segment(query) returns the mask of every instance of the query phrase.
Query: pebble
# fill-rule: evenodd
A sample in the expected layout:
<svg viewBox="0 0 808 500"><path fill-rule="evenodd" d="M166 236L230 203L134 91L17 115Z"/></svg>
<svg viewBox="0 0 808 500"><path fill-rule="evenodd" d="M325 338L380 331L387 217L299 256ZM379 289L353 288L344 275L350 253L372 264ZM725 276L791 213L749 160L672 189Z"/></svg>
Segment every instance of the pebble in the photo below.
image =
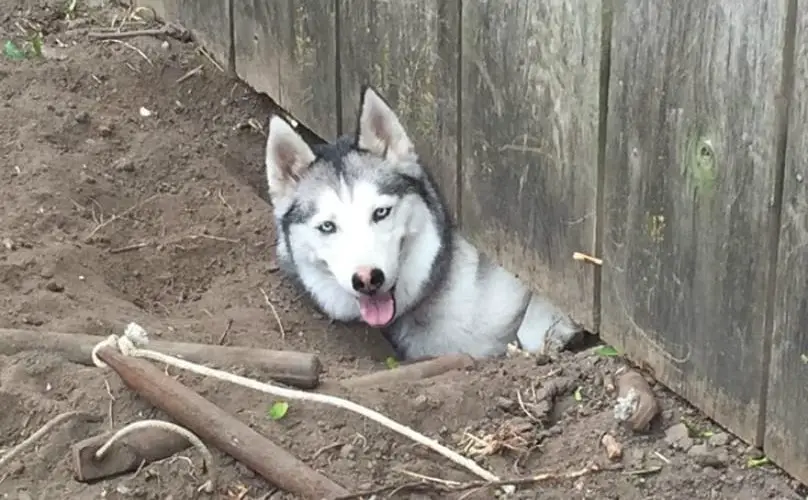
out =
<svg viewBox="0 0 808 500"><path fill-rule="evenodd" d="M716 469L726 467L729 461L729 457L726 451L722 449L712 449L706 444L697 444L699 445L694 445L688 450L687 454L697 464L704 467L711 467Z"/></svg>
<svg viewBox="0 0 808 500"><path fill-rule="evenodd" d="M80 177L81 181L84 183L90 184L94 184L96 183L96 179L90 175L85 172L81 172Z"/></svg>
<svg viewBox="0 0 808 500"><path fill-rule="evenodd" d="M689 435L689 430L684 423L680 423L668 428L665 432L665 442L671 447L680 449L683 451L687 451L692 447L694 443L693 439Z"/></svg>
<svg viewBox="0 0 808 500"><path fill-rule="evenodd" d="M98 128L98 132L101 137L109 137L112 135L113 131L112 127L111 127L107 125L100 125Z"/></svg>
<svg viewBox="0 0 808 500"><path fill-rule="evenodd" d="M125 158L121 158L114 163L113 166L117 171L130 172L135 172L135 165L131 159Z"/></svg>
<svg viewBox="0 0 808 500"><path fill-rule="evenodd" d="M65 288L62 284L55 281L51 281L47 283L46 288L47 290L52 292L59 293L63 292Z"/></svg>
<svg viewBox="0 0 808 500"><path fill-rule="evenodd" d="M496 401L496 405L501 409L506 411L510 411L516 407L516 402L511 399L504 397L498 397Z"/></svg>
<svg viewBox="0 0 808 500"><path fill-rule="evenodd" d="M353 453L354 447L350 444L346 444L340 448L340 456L345 459L348 459L353 458Z"/></svg>
<svg viewBox="0 0 808 500"><path fill-rule="evenodd" d="M723 432L719 432L709 437L708 442L711 446L716 447L722 447L728 445L730 438L729 434Z"/></svg>
<svg viewBox="0 0 808 500"><path fill-rule="evenodd" d="M543 366L548 364L551 360L550 356L549 356L545 354L539 354L535 355L535 364L538 366Z"/></svg>
<svg viewBox="0 0 808 500"><path fill-rule="evenodd" d="M421 394L417 396L416 396L413 401L415 409L418 410L423 410L427 408L429 404L428 400L426 396L422 394Z"/></svg>
<svg viewBox="0 0 808 500"><path fill-rule="evenodd" d="M81 111L77 113L76 114L74 118L76 122L80 124L84 124L88 123L90 119L90 114L86 111Z"/></svg>

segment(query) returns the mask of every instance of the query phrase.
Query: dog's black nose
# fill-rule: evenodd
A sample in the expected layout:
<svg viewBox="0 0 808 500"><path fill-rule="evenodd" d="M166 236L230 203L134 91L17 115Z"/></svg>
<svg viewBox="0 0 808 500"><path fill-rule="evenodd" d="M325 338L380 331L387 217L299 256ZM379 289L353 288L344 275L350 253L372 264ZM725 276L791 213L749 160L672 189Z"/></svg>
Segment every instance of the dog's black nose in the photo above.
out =
<svg viewBox="0 0 808 500"><path fill-rule="evenodd" d="M384 283L385 279L383 271L377 268L361 268L352 275L352 285L355 290L362 293L369 294L375 293Z"/></svg>

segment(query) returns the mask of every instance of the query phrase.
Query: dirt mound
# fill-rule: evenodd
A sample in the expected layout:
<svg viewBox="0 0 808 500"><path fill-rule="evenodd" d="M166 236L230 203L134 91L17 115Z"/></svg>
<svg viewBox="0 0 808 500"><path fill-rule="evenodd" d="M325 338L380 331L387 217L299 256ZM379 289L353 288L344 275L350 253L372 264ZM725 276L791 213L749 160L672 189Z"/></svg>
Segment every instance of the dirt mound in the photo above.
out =
<svg viewBox="0 0 808 500"><path fill-rule="evenodd" d="M260 130L239 126L252 118L264 124L271 103L221 73L190 44L146 38L129 39L126 44L89 41L86 32L127 17L122 9L68 11L62 2L0 0L2 41L12 40L20 47L38 31L44 34L44 57L0 58L0 153L2 160L0 195L0 327L99 334L119 333L132 320L160 339L216 343L226 328L226 344L317 352L332 379L384 368L390 350L375 331L331 323L313 311L283 279L274 263L272 222L264 194L262 164L264 137ZM472 369L385 389L355 389L345 395L468 454L497 475L508 477L552 471L562 475L594 463L609 469L575 478L549 480L520 489L517 498L779 498L800 498L795 484L773 466L747 467L752 451L656 385L663 416L648 435L614 431L624 449L623 459L610 463L599 443L603 433L614 430L613 397L604 387L621 362L589 351L551 359L519 358L484 362ZM53 354L28 351L0 358L0 456L62 411L79 410L103 417L102 423L73 420L58 427L0 471L0 493L5 498L192 498L199 479L189 461L173 459L147 465L140 472L87 485L74 481L68 447L80 439L142 419L166 417L126 389L113 373L71 363ZM252 391L172 370L171 374L348 489L355 491L413 482L412 473L461 482L475 479L445 460L358 416L312 404L291 403L286 417L275 422L266 415L272 399ZM226 456L216 453L219 480L218 498L290 498ZM564 389L551 404L533 400L550 383ZM445 498L447 494L426 488L417 494L400 489L396 497ZM276 308L283 327L278 326L261 290ZM480 490L464 498L492 498L492 491ZM201 65L203 70L179 82L180 77Z"/></svg>

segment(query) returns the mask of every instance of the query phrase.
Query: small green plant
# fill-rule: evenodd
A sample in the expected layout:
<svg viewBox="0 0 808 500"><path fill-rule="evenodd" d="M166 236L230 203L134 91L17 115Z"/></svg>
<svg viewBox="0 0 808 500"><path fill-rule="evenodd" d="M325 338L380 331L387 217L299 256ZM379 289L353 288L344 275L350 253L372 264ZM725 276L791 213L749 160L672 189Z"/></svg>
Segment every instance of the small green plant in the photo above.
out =
<svg viewBox="0 0 808 500"><path fill-rule="evenodd" d="M687 427L689 434L693 437L704 438L708 438L715 434L710 430L704 430L700 429L694 424L682 418L681 422Z"/></svg>
<svg viewBox="0 0 808 500"><path fill-rule="evenodd" d="M41 32L36 32L24 43L20 46L11 40L7 40L3 46L3 55L7 58L13 60L20 60L37 57L36 58L42 57L43 51L44 40Z"/></svg>
<svg viewBox="0 0 808 500"><path fill-rule="evenodd" d="M575 401L580 402L583 400L582 389L581 387L577 387L573 395Z"/></svg>
<svg viewBox="0 0 808 500"><path fill-rule="evenodd" d="M385 362L388 369L393 369L398 367L399 366L399 362L393 357L391 356L386 358Z"/></svg>
<svg viewBox="0 0 808 500"><path fill-rule="evenodd" d="M749 458L747 461L747 468L754 468L762 466L772 464L768 457L764 456L759 458Z"/></svg>
<svg viewBox="0 0 808 500"><path fill-rule="evenodd" d="M603 345L605 346L601 346L594 350L594 354L605 357L614 357L620 355L616 348L612 346L608 345Z"/></svg>
<svg viewBox="0 0 808 500"><path fill-rule="evenodd" d="M286 415L289 406L287 402L283 401L277 401L272 404L268 410L267 415L271 420L276 421L282 419Z"/></svg>

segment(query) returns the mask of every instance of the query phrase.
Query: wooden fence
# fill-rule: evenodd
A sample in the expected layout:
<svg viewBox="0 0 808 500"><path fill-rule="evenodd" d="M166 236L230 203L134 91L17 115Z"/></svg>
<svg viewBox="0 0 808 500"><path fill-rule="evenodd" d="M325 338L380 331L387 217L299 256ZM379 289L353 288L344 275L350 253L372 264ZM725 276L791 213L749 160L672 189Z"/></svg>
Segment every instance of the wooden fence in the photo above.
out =
<svg viewBox="0 0 808 500"><path fill-rule="evenodd" d="M652 370L658 379L748 442L763 447L770 458L804 482L808 482L808 433L803 426L808 412L808 199L805 182L808 135L808 7L795 0L679 0L671 3L646 0L209 0L140 0L168 20L177 20L194 31L208 49L251 86L268 94L309 128L327 139L352 130L362 81L376 85L398 110L445 191L463 232L477 245L555 301L586 326ZM602 268L571 259L575 250L603 257Z"/></svg>

